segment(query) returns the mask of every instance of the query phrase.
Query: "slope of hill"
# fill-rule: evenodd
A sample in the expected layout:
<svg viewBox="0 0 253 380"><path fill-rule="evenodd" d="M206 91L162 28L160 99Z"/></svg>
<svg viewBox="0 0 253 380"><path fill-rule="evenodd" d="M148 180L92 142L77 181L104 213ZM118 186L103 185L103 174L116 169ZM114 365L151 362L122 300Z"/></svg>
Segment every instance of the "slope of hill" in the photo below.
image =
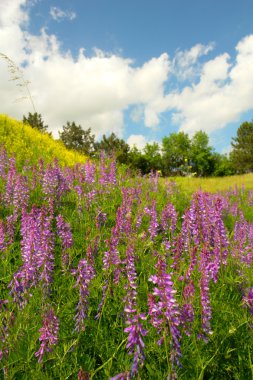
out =
<svg viewBox="0 0 253 380"><path fill-rule="evenodd" d="M9 155L15 155L17 162L21 165L29 161L29 163L36 163L41 157L46 164L57 158L60 165L73 165L80 162L82 163L86 161L86 157L76 152L68 150L61 141L56 141L47 134L43 134L37 130L5 115L0 115L0 146L4 146L4 147Z"/></svg>

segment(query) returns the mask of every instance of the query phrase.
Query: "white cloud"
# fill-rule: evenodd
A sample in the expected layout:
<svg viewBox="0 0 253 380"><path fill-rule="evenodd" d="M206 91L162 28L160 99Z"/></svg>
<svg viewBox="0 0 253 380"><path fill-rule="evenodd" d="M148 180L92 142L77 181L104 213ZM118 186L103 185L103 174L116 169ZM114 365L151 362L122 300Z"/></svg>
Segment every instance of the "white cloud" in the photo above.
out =
<svg viewBox="0 0 253 380"><path fill-rule="evenodd" d="M253 35L249 35L240 41L236 47L237 55L236 60L233 64L229 62L230 58L227 53L210 60L203 65L199 80L197 84L192 84L175 93L167 95L163 111L175 109L176 114L174 118L180 121L180 129L190 133L200 129L210 132L224 127L230 123L239 120L242 114L253 108Z"/></svg>
<svg viewBox="0 0 253 380"><path fill-rule="evenodd" d="M182 51L178 50L175 55L172 61L172 65L173 69L172 70L174 75L176 75L177 79L182 81L187 80L192 80L199 74L200 66L199 62L199 58L206 55L214 49L214 43L211 43L207 45L198 44L194 45L190 50Z"/></svg>
<svg viewBox="0 0 253 380"><path fill-rule="evenodd" d="M96 48L92 57L86 57L84 49L80 49L79 55L75 60L70 52L62 52L61 43L54 34L48 34L44 28L39 35L33 35L21 28L21 21L28 17L24 9L20 10L21 0L8 0L9 4L16 4L14 15L19 18L20 23L13 21L10 28L1 27L0 34L5 33L5 39L0 39L0 50L6 54L18 64L25 61L26 65L23 69L25 78L30 80L31 84L30 89L38 112L42 114L46 123L57 137L57 132L68 121L76 121L84 127L91 127L97 136L107 132L114 132L122 136L124 125L124 111L130 106L141 106L145 112L157 99L163 97L163 86L167 79L169 70L169 60L167 54L163 54L159 57L153 58L142 66L133 67L133 61L114 54L107 54ZM29 103L25 102L13 105L12 100L16 99L18 91L14 83L10 83L6 74L6 81L2 84L0 94L0 101L3 111L15 117L21 118L31 107ZM20 36L18 43L19 48L15 54L9 41L14 37L13 28L17 27L16 33ZM1 61L1 70L7 72L5 64Z"/></svg>
<svg viewBox="0 0 253 380"><path fill-rule="evenodd" d="M72 11L66 10L65 11L59 8L59 7L54 6L50 8L50 14L51 16L54 20L59 22L65 20L63 19L67 19L71 21L75 19L76 17L76 13Z"/></svg>
<svg viewBox="0 0 253 380"><path fill-rule="evenodd" d="M149 141L148 141L144 135L137 135L133 134L128 137L127 142L131 148L132 147L136 146L139 150L142 150Z"/></svg>
<svg viewBox="0 0 253 380"><path fill-rule="evenodd" d="M87 56L84 49L80 49L79 56L75 59L70 52L64 52L61 43L54 34L49 34L44 28L37 36L29 33L29 7L31 3L27 0L6 0L0 3L0 51L10 57L18 65L23 65L24 78L31 81L30 89L37 109L56 136L59 129L68 121L75 121L85 128L91 127L97 137L105 133L115 132L122 137L125 128L124 121L124 114L128 109L132 110L130 117L136 122L142 121L146 127L155 128L159 125L161 114L165 112L172 112L172 120L183 130L189 133L202 129L209 133L239 119L244 112L253 109L253 35L247 36L236 45L236 59L232 60L226 52L208 61L207 54L214 48L213 44L204 45L198 44L186 51L177 51L174 58L170 59L166 53L151 59L140 66L135 66L132 60L116 54L108 54L96 48L92 56ZM0 95L1 112L20 119L32 109L29 101L13 104L14 100L21 95L14 82L9 81L10 76L4 61L0 61L1 78ZM144 143L143 136L129 139L140 144ZM174 88L170 93L166 93L166 88ZM189 80L187 86L180 80ZM175 87L175 78L179 79ZM170 130L163 133L168 134Z"/></svg>

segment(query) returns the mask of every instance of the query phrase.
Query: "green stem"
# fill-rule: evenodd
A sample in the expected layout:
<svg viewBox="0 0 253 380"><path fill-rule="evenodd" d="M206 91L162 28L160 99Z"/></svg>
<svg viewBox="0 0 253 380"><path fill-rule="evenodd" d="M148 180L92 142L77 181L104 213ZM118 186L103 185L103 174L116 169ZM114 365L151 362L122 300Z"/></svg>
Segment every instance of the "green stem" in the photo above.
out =
<svg viewBox="0 0 253 380"><path fill-rule="evenodd" d="M102 369L111 361L115 358L115 356L119 350L122 345L127 341L127 338L125 338L120 344L115 351L111 357L104 363L93 372L93 374L91 374L91 380L93 379L94 375Z"/></svg>

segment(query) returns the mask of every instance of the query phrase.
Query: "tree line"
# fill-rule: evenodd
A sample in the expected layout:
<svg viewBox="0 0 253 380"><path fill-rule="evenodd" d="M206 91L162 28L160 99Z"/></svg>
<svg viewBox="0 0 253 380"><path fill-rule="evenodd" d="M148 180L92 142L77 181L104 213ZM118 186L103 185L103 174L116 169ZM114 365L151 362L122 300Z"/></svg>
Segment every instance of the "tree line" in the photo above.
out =
<svg viewBox="0 0 253 380"><path fill-rule="evenodd" d="M139 171L143 174L147 174L154 170L158 170L164 176L185 175L198 176L223 176L249 172L253 171L253 122L245 122L241 124L237 131L237 136L232 139L232 150L229 155L217 153L209 143L209 136L203 131L197 131L190 139L189 135L183 132L177 132L171 133L163 138L161 145L156 142L146 144L142 151L135 146L131 147L122 139L118 137L115 133L111 133L109 136L103 135L100 141L96 141L95 137L90 128L85 130L74 122L68 122L59 133L59 138L67 148L75 150L88 156L94 159L98 158L103 150L108 155L113 155L120 164L124 164L133 169ZM23 117L23 122L39 130L43 133L48 133L48 126L44 124L43 120L41 115L36 112Z"/></svg>

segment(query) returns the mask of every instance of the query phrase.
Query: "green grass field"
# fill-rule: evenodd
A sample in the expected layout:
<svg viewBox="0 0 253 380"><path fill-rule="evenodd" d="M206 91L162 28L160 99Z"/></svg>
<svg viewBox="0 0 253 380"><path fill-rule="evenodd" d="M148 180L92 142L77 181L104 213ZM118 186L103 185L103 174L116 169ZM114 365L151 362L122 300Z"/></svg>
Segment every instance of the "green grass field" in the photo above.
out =
<svg viewBox="0 0 253 380"><path fill-rule="evenodd" d="M179 178L167 179L132 177L112 160L103 158L96 164L87 160L75 166L72 160L69 167L58 163L43 150L43 163L38 164L39 152L35 143L42 144L44 137L15 123L15 128L21 128L24 139L17 138L16 164L9 152L11 137L2 141L8 141L7 152L2 147L0 154L0 379L41 380L47 379L106 380L152 379L213 380L229 379L246 380L253 378L253 207L252 174L218 179ZM18 141L21 148L29 147L31 154L30 160L18 154ZM24 143L34 137L33 144Z"/></svg>

